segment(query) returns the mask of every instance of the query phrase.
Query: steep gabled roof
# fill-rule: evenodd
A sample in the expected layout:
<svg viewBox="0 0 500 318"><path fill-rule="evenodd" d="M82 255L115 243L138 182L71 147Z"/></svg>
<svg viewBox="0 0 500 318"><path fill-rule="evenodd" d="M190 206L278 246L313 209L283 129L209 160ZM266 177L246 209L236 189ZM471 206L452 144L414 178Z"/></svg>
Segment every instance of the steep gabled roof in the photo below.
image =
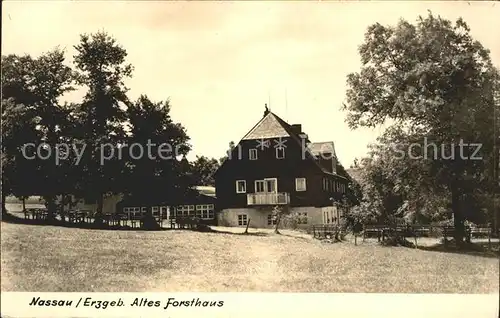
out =
<svg viewBox="0 0 500 318"><path fill-rule="evenodd" d="M275 114L269 111L240 141L237 145L244 140L254 140L274 138L285 137L289 137L295 140L302 148L302 139L293 131L292 126ZM307 145L305 151L307 159L312 160L315 164L323 173L337 176L343 178L343 176L330 172L320 165L315 158L314 154ZM222 168L227 161L227 159L219 168L216 173ZM333 142L330 142L332 149L333 147ZM320 144L328 144L326 143L317 143Z"/></svg>
<svg viewBox="0 0 500 318"><path fill-rule="evenodd" d="M266 116L261 119L242 139L243 140L251 140L264 139L285 137L289 137L290 135L284 127L284 126L277 116L270 111Z"/></svg>

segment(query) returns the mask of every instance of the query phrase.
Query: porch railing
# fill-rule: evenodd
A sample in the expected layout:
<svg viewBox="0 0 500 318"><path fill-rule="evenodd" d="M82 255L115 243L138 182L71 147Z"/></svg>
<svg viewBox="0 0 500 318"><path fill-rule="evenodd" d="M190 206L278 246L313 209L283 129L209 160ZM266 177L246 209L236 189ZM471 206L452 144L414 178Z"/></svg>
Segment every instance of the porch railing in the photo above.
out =
<svg viewBox="0 0 500 318"><path fill-rule="evenodd" d="M247 195L247 204L250 205L285 205L290 203L290 197L289 193L252 193Z"/></svg>

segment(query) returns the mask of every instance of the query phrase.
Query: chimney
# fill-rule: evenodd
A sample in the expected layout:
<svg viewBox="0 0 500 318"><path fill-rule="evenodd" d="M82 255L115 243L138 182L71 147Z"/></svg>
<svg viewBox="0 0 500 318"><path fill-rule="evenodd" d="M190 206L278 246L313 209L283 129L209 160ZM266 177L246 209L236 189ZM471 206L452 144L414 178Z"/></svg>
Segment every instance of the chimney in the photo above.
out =
<svg viewBox="0 0 500 318"><path fill-rule="evenodd" d="M300 140L301 139L304 139L306 144L309 144L310 142L308 135L303 132L302 131L299 135Z"/></svg>
<svg viewBox="0 0 500 318"><path fill-rule="evenodd" d="M337 174L337 163L338 165L337 158L334 156L332 156L332 172L335 174Z"/></svg>
<svg viewBox="0 0 500 318"><path fill-rule="evenodd" d="M302 128L301 124L295 124L291 125L292 130L296 135L300 135L302 132Z"/></svg>

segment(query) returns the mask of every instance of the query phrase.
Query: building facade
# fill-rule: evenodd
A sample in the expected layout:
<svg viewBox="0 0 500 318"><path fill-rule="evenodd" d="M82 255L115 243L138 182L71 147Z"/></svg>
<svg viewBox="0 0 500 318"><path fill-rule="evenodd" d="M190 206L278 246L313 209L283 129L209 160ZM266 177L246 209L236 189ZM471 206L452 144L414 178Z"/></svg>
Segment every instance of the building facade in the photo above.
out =
<svg viewBox="0 0 500 318"><path fill-rule="evenodd" d="M333 142L312 143L302 129L301 125L290 125L270 111L266 110L263 117L241 140L228 154L228 158L217 171L215 177L216 181L218 213L218 224L224 226L246 226L249 221L251 227L273 227L276 222L271 212L275 206L281 206L295 216L297 226L304 227L314 224L326 224L339 222L341 215L341 203L347 187L347 179L337 173L338 162Z"/></svg>

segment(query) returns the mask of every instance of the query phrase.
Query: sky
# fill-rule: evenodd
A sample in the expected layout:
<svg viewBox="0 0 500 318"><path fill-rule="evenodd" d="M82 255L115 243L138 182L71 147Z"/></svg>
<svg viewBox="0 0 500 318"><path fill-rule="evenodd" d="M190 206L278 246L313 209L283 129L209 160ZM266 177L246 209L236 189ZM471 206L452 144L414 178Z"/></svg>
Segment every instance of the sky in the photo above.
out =
<svg viewBox="0 0 500 318"><path fill-rule="evenodd" d="M486 2L446 2L417 1L405 2L387 1L383 2L249 1L234 2L134 1L63 1L2 1L2 54L29 54L37 56L58 46L65 49L70 63L80 34L104 30L114 37L128 52L127 61L134 66L133 78L126 81L132 100L145 93L154 101L171 100L171 116L186 127L193 149L188 158L192 159L197 155L219 158L224 155L230 141L238 142L262 117L265 103L269 103L272 111L291 124L300 124L313 142L334 141L337 154L341 163L347 167L357 158L363 157L367 151L366 146L382 133L384 127L350 130L345 121L346 114L340 110L345 98L347 74L360 70L361 65L358 50L368 26L377 22L386 25L394 25L401 18L412 22L429 11L453 21L462 16L470 26L472 35L489 49L494 63L500 66L500 3ZM75 102L82 96L82 92L75 92L65 98Z"/></svg>

